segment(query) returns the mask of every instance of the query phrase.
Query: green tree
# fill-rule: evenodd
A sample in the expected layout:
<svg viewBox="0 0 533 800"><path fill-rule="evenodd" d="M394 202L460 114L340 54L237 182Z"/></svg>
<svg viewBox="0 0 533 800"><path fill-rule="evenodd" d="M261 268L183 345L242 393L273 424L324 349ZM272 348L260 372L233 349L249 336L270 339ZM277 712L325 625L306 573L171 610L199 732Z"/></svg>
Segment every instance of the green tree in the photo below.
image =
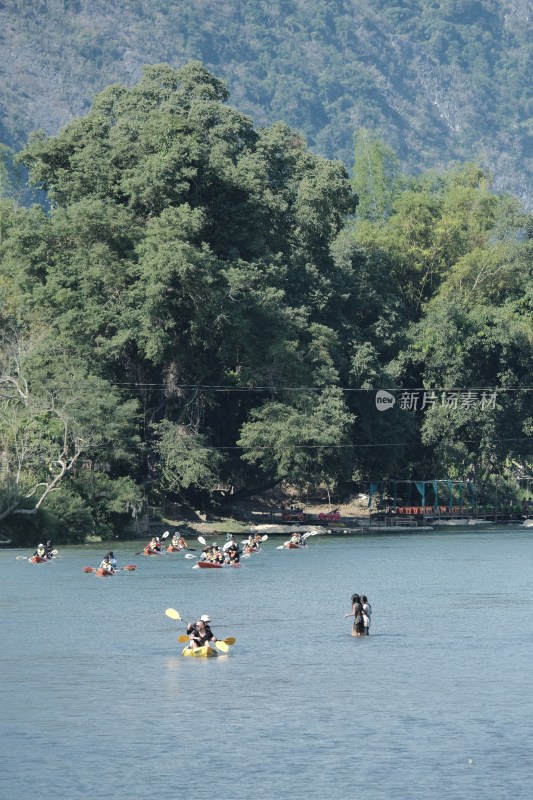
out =
<svg viewBox="0 0 533 800"><path fill-rule="evenodd" d="M355 136L354 163L352 185L359 199L357 214L357 219L364 219L377 223L385 220L391 215L394 201L401 191L402 179L398 157L393 149L377 138L368 129L359 128Z"/></svg>
<svg viewBox="0 0 533 800"><path fill-rule="evenodd" d="M311 394L298 395L289 402L271 401L256 409L250 414L250 421L244 424L238 444L243 448L243 459L258 465L269 479L279 482L287 481L302 488L306 486L325 486L330 489L350 477L351 454L350 449L352 428L354 419L347 409L341 391L332 388L325 390L316 396Z"/></svg>
<svg viewBox="0 0 533 800"><path fill-rule="evenodd" d="M322 385L338 381L344 342L336 330L336 292L343 279L331 250L347 216L355 210L355 199L343 165L312 155L299 135L281 123L257 133L249 119L227 105L226 86L195 61L176 71L165 65L147 68L141 81L130 90L116 85L99 94L87 116L68 125L56 138L35 137L21 157L31 170L32 180L46 189L53 203L52 213L44 217L34 238L12 235L5 246L4 264L21 287L31 285L27 302L34 326L53 328L55 337L86 360L92 359L104 379L151 385L143 391L144 435L148 453L157 423L182 426L214 446L231 446L260 396L227 398L195 387L210 384L232 387Z"/></svg>
<svg viewBox="0 0 533 800"><path fill-rule="evenodd" d="M215 484L220 480L223 458L220 453L210 448L206 437L199 435L182 425L177 425L165 420L154 426L156 437L153 447L159 457L158 470L161 488L183 498L191 497L191 488L196 495L202 493L209 495L213 492Z"/></svg>
<svg viewBox="0 0 533 800"><path fill-rule="evenodd" d="M110 385L74 362L68 355L53 347L49 341L33 342L24 340L14 332L10 337L4 336L1 344L0 397L0 438L2 455L0 488L2 497L1 519L13 514L35 514L51 494L68 481L84 466L83 461L92 458L101 463L107 458L131 463L137 445L132 423L136 404L132 401L123 401Z"/></svg>

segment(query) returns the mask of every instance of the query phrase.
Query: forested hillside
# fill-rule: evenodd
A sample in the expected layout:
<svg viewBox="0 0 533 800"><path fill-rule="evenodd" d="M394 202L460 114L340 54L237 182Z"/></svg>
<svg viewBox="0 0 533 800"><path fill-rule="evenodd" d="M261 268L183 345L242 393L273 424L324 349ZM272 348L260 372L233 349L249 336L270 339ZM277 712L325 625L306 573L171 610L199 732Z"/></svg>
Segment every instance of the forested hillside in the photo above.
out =
<svg viewBox="0 0 533 800"><path fill-rule="evenodd" d="M209 503L218 484L253 490L282 483L334 491L358 479L447 477L489 488L494 480L505 481L512 499L518 474L531 475L533 421L531 406L533 350L533 220L513 197L493 194L488 176L473 163L412 179L402 173L392 148L361 129L355 146L366 157L357 159L352 181L342 163L313 154L297 131L280 122L261 129L229 103L226 85L197 61L176 71L166 64L149 67L135 86L111 85L95 97L88 112L51 137L36 135L20 156L33 181L46 195L46 203L27 208L6 197L0 203L0 521L38 511L45 523L79 536L120 531L127 511L173 500L191 504ZM396 403L383 414L377 406L376 390L388 391Z"/></svg>
<svg viewBox="0 0 533 800"><path fill-rule="evenodd" d="M132 86L139 78L143 64L166 62L179 67L191 59L200 60L228 83L233 103L264 127L281 120L303 133L314 152L353 164L353 132L360 127L368 128L393 147L405 169L411 172L466 159L479 163L493 173L495 189L510 191L531 206L533 166L532 39L533 6L530 0L242 0L114 0L5 0L0 6L0 56L2 68L0 87L0 141L19 149L29 131L41 128L52 135L67 121L87 111L94 94L113 81Z"/></svg>

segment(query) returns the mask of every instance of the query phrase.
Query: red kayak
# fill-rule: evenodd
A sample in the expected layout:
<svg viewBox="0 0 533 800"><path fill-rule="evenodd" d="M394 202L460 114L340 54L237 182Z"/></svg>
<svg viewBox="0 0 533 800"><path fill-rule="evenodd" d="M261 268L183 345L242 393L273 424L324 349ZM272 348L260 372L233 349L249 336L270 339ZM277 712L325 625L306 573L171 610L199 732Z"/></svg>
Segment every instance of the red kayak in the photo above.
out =
<svg viewBox="0 0 533 800"><path fill-rule="evenodd" d="M302 549L306 547L308 546L304 544L302 544L302 545L291 542L285 542L284 545L285 549Z"/></svg>
<svg viewBox="0 0 533 800"><path fill-rule="evenodd" d="M226 567L241 567L240 562L236 562L228 564L223 563L219 563L208 561L198 561L196 566L200 568L209 569L218 569Z"/></svg>
<svg viewBox="0 0 533 800"><path fill-rule="evenodd" d="M103 569L97 569L96 571L96 575L98 576L105 577L114 575L116 573Z"/></svg>
<svg viewBox="0 0 533 800"><path fill-rule="evenodd" d="M35 555L29 559L32 563L47 563L51 560L50 559L36 555Z"/></svg>
<svg viewBox="0 0 533 800"><path fill-rule="evenodd" d="M146 547L143 552L144 555L149 556L157 556L162 554L162 551L153 550L148 547Z"/></svg>

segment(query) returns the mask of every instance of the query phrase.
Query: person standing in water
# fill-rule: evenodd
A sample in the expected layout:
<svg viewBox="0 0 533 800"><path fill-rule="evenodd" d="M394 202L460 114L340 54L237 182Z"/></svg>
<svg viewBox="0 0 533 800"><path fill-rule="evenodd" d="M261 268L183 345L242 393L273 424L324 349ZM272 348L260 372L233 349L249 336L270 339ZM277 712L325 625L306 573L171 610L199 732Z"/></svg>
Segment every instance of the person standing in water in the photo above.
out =
<svg viewBox="0 0 533 800"><path fill-rule="evenodd" d="M368 599L365 595L361 595L360 599L362 607L363 618L363 622L364 628L363 635L369 635L369 629L371 621L371 617L372 611L370 603L369 604Z"/></svg>
<svg viewBox="0 0 533 800"><path fill-rule="evenodd" d="M359 594L353 594L351 598L352 606L352 611L350 614L346 614L345 617L353 616L354 620L352 628L352 636L360 636L364 635L363 608Z"/></svg>

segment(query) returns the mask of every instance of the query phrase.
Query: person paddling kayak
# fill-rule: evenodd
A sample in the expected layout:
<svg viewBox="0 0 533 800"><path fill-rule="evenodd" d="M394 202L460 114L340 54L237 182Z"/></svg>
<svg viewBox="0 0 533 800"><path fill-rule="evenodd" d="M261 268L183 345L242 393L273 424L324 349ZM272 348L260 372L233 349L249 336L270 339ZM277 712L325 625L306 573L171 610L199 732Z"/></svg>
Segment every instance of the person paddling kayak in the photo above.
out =
<svg viewBox="0 0 533 800"><path fill-rule="evenodd" d="M37 547L36 551L34 552L33 557L37 557L43 559L44 559L48 558L45 546L42 542Z"/></svg>
<svg viewBox="0 0 533 800"><path fill-rule="evenodd" d="M116 571L111 564L110 555L105 555L98 569L108 573L112 574Z"/></svg>
<svg viewBox="0 0 533 800"><path fill-rule="evenodd" d="M212 631L209 625L210 619L208 615L202 615L197 622L188 624L186 633L190 636L189 648L194 649L205 646L209 643L216 643L217 640Z"/></svg>
<svg viewBox="0 0 533 800"><path fill-rule="evenodd" d="M171 545L179 550L188 549L188 545L187 542L182 535L178 534L178 532L175 532L172 537L171 541Z"/></svg>
<svg viewBox="0 0 533 800"><path fill-rule="evenodd" d="M233 536L226 543L223 548L224 555L226 563L239 563L240 557L241 552L238 544Z"/></svg>

